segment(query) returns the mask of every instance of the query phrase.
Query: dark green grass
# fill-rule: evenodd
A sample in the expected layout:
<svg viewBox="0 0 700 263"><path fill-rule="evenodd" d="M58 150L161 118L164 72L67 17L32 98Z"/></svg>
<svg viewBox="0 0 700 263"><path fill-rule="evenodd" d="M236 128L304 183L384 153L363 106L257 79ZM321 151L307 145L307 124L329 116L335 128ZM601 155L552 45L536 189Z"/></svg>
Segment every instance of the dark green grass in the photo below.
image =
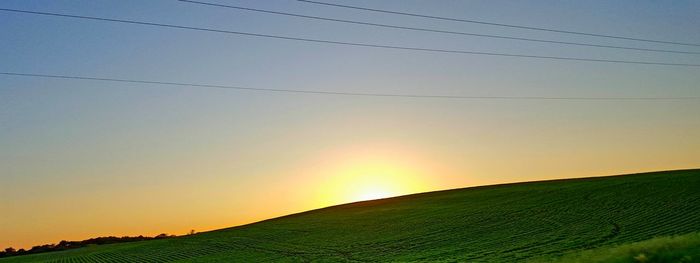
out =
<svg viewBox="0 0 700 263"><path fill-rule="evenodd" d="M516 262L536 258L558 257L564 254L646 240L659 236L681 235L700 231L700 170L685 170L620 176L537 182L469 188L427 193L373 201L354 203L301 213L244 226L170 239L90 247L68 251L0 259L0 263L44 261L61 262L208 262L212 261L235 262L301 262L305 261L326 262L344 261L349 262L408 261L475 262Z"/></svg>

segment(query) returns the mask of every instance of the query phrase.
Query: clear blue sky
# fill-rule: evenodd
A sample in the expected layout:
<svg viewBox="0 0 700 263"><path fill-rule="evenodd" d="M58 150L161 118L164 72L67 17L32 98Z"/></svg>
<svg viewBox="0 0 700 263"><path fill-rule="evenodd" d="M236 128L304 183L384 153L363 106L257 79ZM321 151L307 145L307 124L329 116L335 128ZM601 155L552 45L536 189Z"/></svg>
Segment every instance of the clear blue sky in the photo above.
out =
<svg viewBox="0 0 700 263"><path fill-rule="evenodd" d="M470 101L396 98L368 98L268 93L0 76L0 224L0 246L21 246L103 235L179 233L229 226L339 202L353 201L351 196L320 197L315 192L324 186L320 181L372 163L418 163L403 173L425 180L397 190L393 194L494 183L693 167L700 167L700 102L657 102ZM632 65L426 53L328 45L0 12L0 71L156 80L268 88L366 92L493 96L700 96L700 68ZM374 28L208 7L172 1L45 1L5 0L0 7L166 23L289 36L381 44L479 51L700 64L700 56L563 46ZM674 41L700 43L700 1L478 1L335 1L363 6L513 24ZM574 36L371 13L308 4L290 0L270 1L210 1L219 3L329 17L470 32L652 48L700 51L700 47L686 47Z"/></svg>

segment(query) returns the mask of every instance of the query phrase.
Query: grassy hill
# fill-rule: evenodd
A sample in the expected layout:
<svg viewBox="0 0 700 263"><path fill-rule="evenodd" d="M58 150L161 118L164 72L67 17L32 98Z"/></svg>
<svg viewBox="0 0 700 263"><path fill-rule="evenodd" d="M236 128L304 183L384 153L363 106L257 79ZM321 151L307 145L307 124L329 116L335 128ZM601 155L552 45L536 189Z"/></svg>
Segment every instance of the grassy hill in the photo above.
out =
<svg viewBox="0 0 700 263"><path fill-rule="evenodd" d="M228 262L266 262L273 261L294 262L313 261L374 262L378 261L509 262L555 258L568 254L574 257L586 250L605 249L613 250L617 246L651 239L655 237L688 234L700 231L700 170L683 170L618 176L498 185L433 192L336 206L273 219L249 225L203 233L179 238L90 247L66 251L0 259L0 263L45 261L58 262L167 262L172 261L195 262L223 261Z"/></svg>

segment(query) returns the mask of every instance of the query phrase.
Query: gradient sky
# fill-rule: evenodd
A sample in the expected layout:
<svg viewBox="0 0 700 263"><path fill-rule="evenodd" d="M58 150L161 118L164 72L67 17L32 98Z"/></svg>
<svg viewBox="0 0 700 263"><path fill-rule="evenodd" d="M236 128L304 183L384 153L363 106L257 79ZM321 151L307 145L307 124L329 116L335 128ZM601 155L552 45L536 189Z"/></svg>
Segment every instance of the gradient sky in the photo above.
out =
<svg viewBox="0 0 700 263"><path fill-rule="evenodd" d="M20 247L107 235L185 234L189 229L204 231L360 199L375 190L392 195L497 183L700 167L700 101L669 102L456 100L308 95L0 76L0 247ZM700 96L700 68L609 64L426 53L328 45L0 12L0 71L140 79L286 89L489 96ZM465 50L687 63L700 63L700 56L651 53L562 46L382 29L206 7L171 1L54 1L4 0L0 7L109 17L343 41ZM700 1L347 1L336 2L454 17L636 37L700 43ZM395 16L312 5L289 0L269 1L211 1L322 16L451 30L609 44L696 51L700 48L617 41Z"/></svg>

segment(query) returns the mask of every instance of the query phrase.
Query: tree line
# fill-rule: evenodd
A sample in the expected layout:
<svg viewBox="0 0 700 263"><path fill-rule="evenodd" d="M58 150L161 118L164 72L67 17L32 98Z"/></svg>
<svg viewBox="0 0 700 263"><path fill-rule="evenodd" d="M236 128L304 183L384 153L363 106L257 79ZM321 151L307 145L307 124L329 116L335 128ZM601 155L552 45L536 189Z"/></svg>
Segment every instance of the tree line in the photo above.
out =
<svg viewBox="0 0 700 263"><path fill-rule="evenodd" d="M4 251L0 251L0 258L12 256L26 255L49 252L60 251L88 246L89 245L98 245L120 243L141 241L157 239L163 239L177 237L174 235L170 235L163 233L153 237L141 236L143 235L135 236L126 236L120 237L112 236L92 238L80 241L69 241L63 240L56 244L47 244L34 246L30 249L27 250L23 249L15 249L11 247L6 248Z"/></svg>

